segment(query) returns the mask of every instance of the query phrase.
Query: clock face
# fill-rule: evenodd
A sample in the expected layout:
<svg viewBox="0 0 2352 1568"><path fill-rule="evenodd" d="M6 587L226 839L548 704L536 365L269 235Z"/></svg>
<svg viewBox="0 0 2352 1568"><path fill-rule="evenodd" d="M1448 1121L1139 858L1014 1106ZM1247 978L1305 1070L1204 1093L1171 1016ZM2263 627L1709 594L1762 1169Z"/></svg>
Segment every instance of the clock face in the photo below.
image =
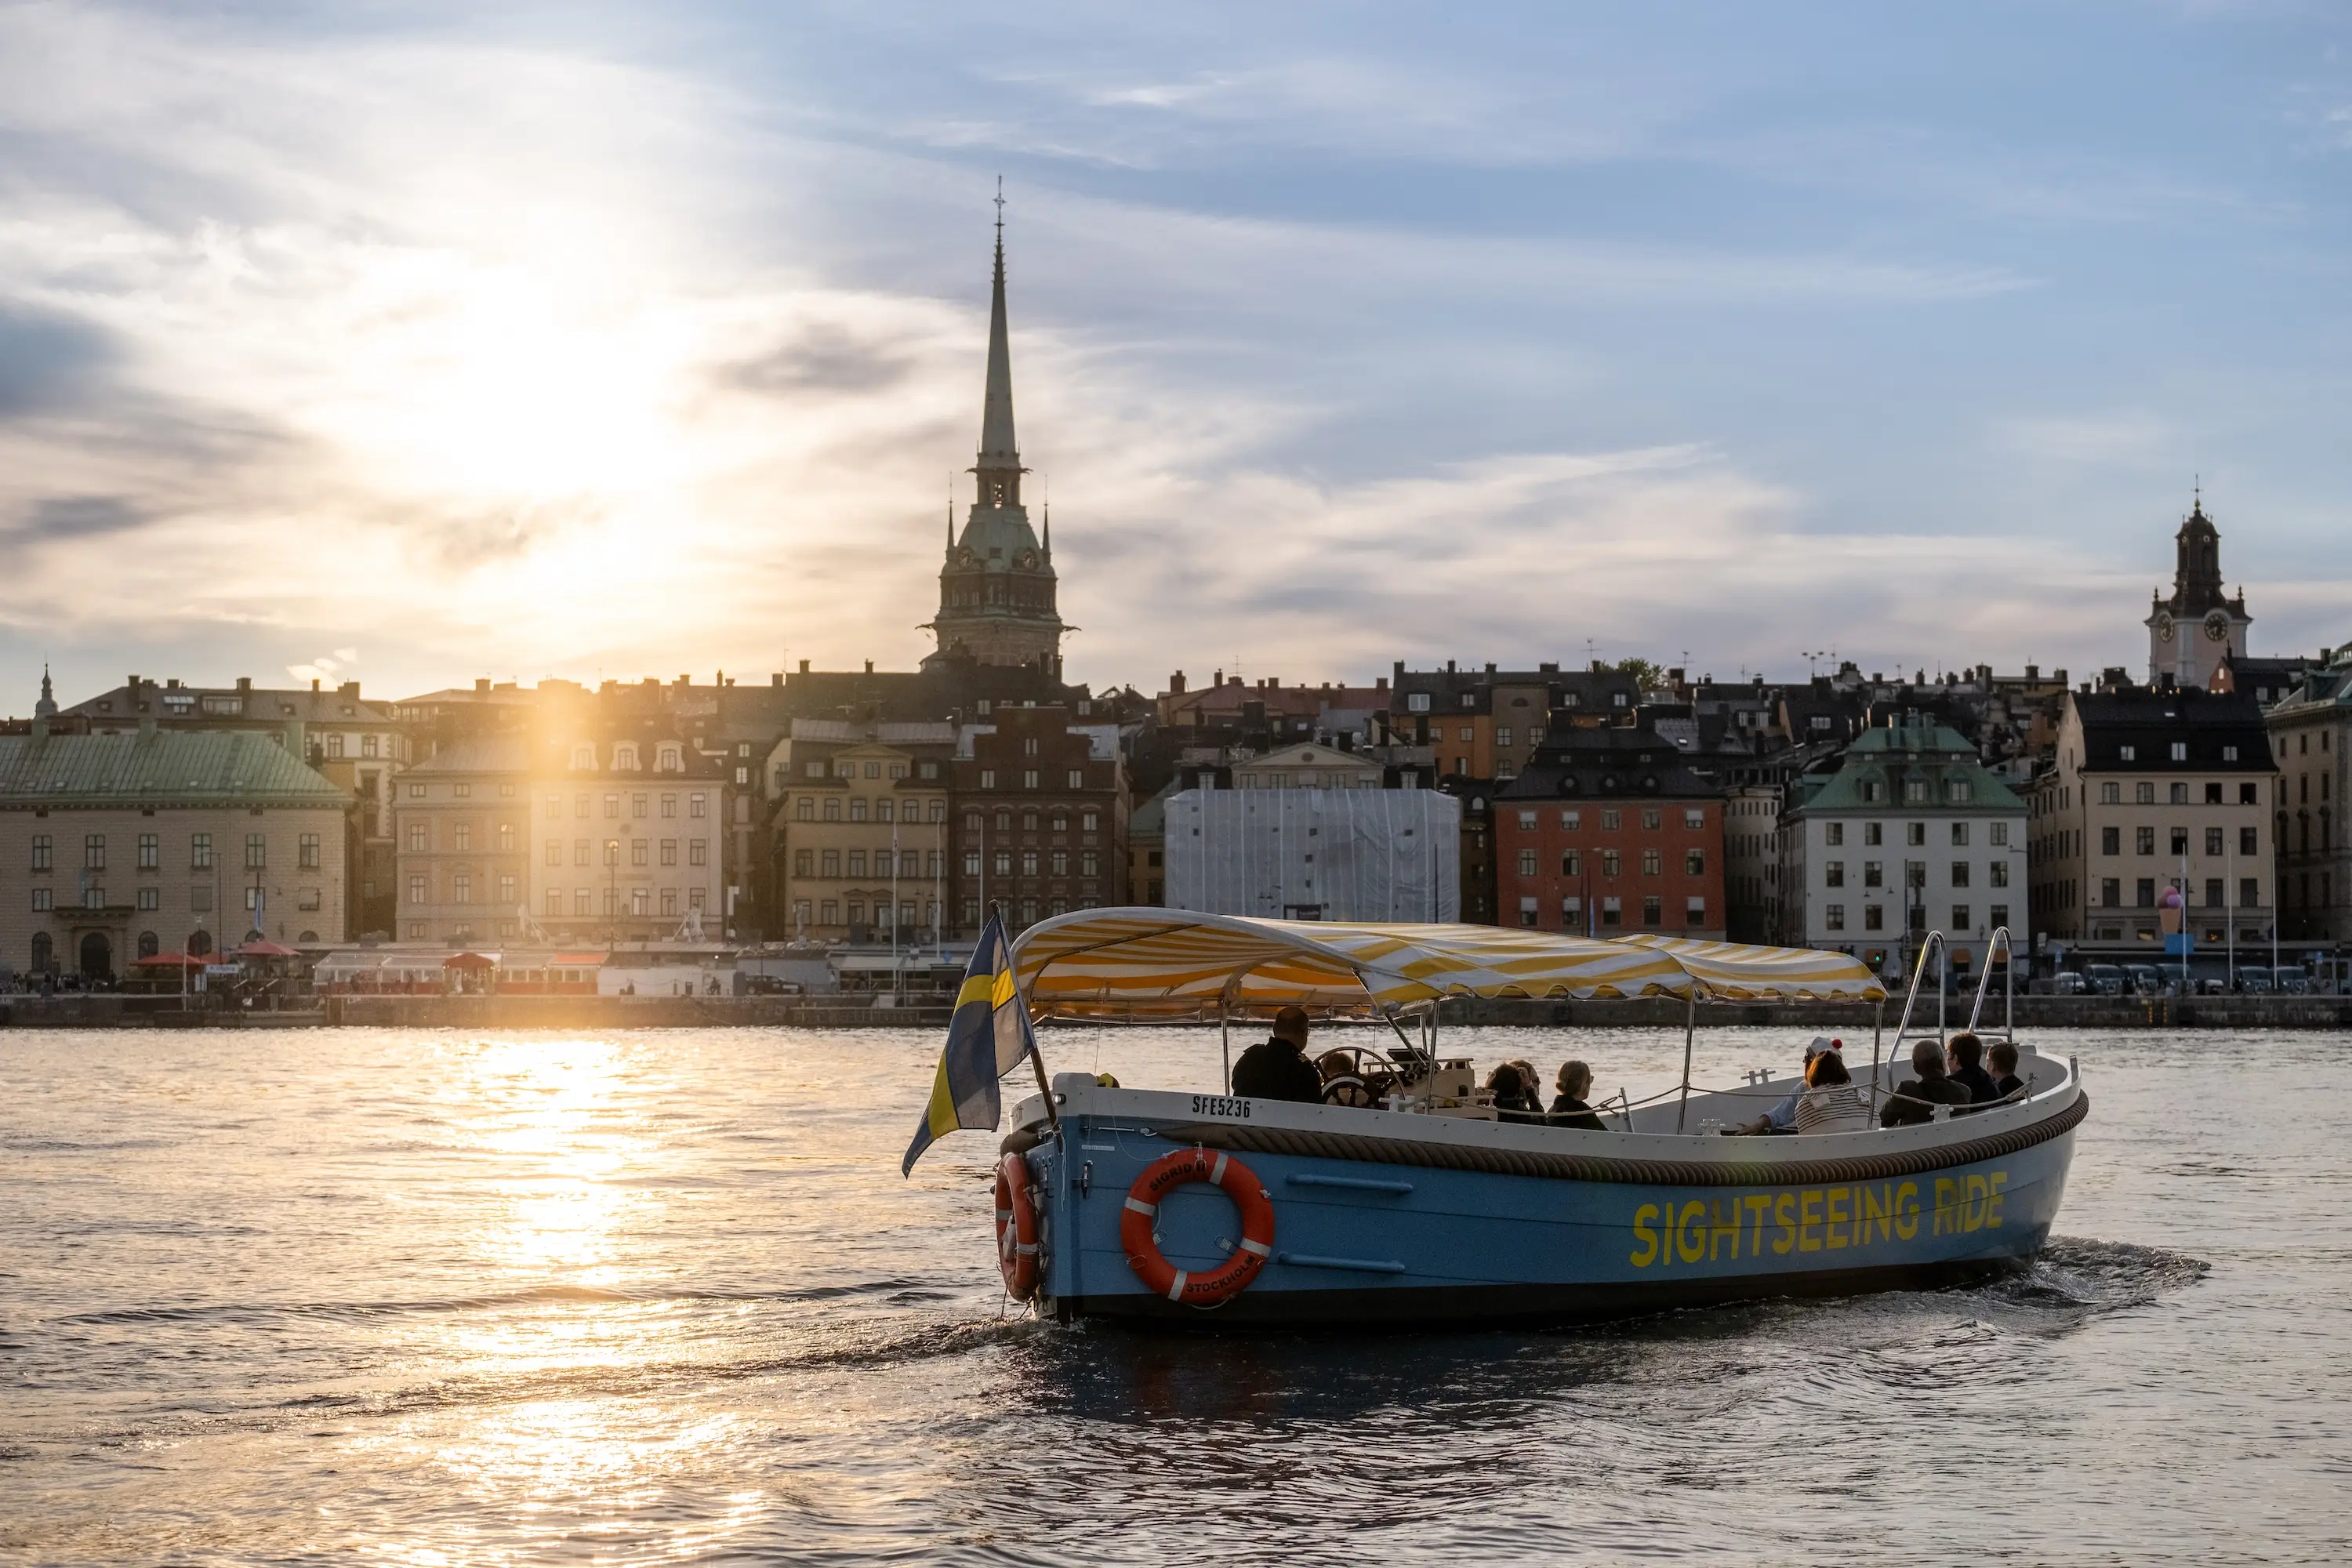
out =
<svg viewBox="0 0 2352 1568"><path fill-rule="evenodd" d="M2205 633L2209 639L2218 642L2226 639L2230 630L2228 618L2217 610L2207 616L2204 623Z"/></svg>
<svg viewBox="0 0 2352 1568"><path fill-rule="evenodd" d="M2159 616L2157 627L2158 635L2162 641L2169 642L2175 639L2175 624L2169 616Z"/></svg>

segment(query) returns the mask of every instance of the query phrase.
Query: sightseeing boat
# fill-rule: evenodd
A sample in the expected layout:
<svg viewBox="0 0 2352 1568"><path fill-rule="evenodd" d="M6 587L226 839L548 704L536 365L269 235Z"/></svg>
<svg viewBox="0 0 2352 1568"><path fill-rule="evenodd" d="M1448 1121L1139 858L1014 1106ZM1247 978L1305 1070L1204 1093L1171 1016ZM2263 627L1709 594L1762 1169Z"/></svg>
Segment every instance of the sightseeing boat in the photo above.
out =
<svg viewBox="0 0 2352 1568"><path fill-rule="evenodd" d="M1030 1019L1189 1021L1222 1026L1225 1067L1206 1057L1200 1089L1127 1089L1085 1073L1036 1071L1039 1090L1016 1106L996 1177L999 1248L1008 1289L1048 1317L1329 1325L1579 1320L1755 1297L1832 1294L1948 1282L2022 1267L2043 1244L2061 1205L2075 1131L2089 1109L2074 1066L2019 1047L2023 1090L2010 1101L1904 1127L1809 1135L1728 1136L1797 1087L1795 1079L1705 1089L1690 1082L1691 1037L1710 1001L1861 1001L1879 1004L1873 1062L1846 1064L1874 1110L1909 1072L1905 1047L1935 940L1923 952L1893 1040L1885 1038L1886 989L1846 954L1639 935L1604 941L1507 928L1276 921L1153 909L1110 909L1059 917L1029 928L1006 952L1003 973L967 982L965 996L1026 1028ZM1597 1107L1606 1131L1503 1121L1437 1037L1438 1005L1448 997L1646 997L1683 1001L1686 1043L1681 1083L1644 1100L1619 1095ZM1362 1068L1318 1105L1233 1095L1229 1030L1289 1005L1373 1027L1319 1034L1315 1050L1347 1034ZM1943 1035L1940 964L1934 981L1935 1039Z"/></svg>

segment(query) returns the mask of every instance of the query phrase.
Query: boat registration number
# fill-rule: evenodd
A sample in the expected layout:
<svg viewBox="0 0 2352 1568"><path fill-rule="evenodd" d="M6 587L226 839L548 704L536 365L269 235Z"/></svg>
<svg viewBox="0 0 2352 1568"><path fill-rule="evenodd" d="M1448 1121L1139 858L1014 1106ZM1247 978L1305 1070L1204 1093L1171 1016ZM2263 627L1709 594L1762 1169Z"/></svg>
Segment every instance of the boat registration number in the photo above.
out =
<svg viewBox="0 0 2352 1568"><path fill-rule="evenodd" d="M1231 1119L1248 1120L1252 1117L1251 1101L1246 1099L1195 1095L1192 1100L1192 1114Z"/></svg>

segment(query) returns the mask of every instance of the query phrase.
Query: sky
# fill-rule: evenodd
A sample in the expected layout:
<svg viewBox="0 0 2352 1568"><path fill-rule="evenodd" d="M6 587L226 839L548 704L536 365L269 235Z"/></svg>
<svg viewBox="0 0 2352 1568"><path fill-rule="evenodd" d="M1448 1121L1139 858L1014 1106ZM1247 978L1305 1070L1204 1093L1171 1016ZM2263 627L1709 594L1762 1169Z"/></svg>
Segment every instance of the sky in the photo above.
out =
<svg viewBox="0 0 2352 1568"><path fill-rule="evenodd" d="M1003 178L1016 404L1032 508L1050 497L1071 679L1160 689L1171 671L1352 681L1409 665L1642 658L1717 675L1973 667L2145 668L2149 590L2170 584L2172 534L2200 483L2262 654L2352 641L2352 8L2339 4L1190 5L0 4L0 711L28 712L46 661L68 702L139 675L207 683L352 679L387 698L477 679L741 678L797 667L909 668L925 651L947 519L968 505L980 416L993 196Z"/></svg>

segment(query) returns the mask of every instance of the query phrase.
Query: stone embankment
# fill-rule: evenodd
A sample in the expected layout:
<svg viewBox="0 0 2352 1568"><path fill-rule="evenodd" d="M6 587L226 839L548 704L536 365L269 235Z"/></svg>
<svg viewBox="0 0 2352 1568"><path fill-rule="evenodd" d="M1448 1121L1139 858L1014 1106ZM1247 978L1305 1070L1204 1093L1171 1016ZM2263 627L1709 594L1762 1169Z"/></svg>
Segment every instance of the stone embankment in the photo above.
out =
<svg viewBox="0 0 2352 1568"><path fill-rule="evenodd" d="M184 1007L176 996L95 995L0 996L0 1028L281 1028L338 1026L488 1029L667 1028L728 1026L944 1028L950 1015L947 1005L878 1008L824 998L753 997L335 996L277 1009ZM2158 998L2021 996L2015 1002L2021 1028L2352 1029L2352 997L2274 995ZM1581 1001L1454 1001L1444 1006L1444 1025L1584 1027L1680 1026L1685 1005L1662 999ZM1698 1010L1703 1026L1759 1025L1860 1034L1872 1029L1880 1011L1868 1004L1707 1004ZM1955 1030L1964 1023L1971 997L1955 997L1947 1005L1948 1026ZM1891 1029L1900 1006L1890 1003L1885 1019ZM1996 999L1987 1011L1997 1026L2000 1005ZM1932 1000L1921 1011L1932 1025Z"/></svg>

